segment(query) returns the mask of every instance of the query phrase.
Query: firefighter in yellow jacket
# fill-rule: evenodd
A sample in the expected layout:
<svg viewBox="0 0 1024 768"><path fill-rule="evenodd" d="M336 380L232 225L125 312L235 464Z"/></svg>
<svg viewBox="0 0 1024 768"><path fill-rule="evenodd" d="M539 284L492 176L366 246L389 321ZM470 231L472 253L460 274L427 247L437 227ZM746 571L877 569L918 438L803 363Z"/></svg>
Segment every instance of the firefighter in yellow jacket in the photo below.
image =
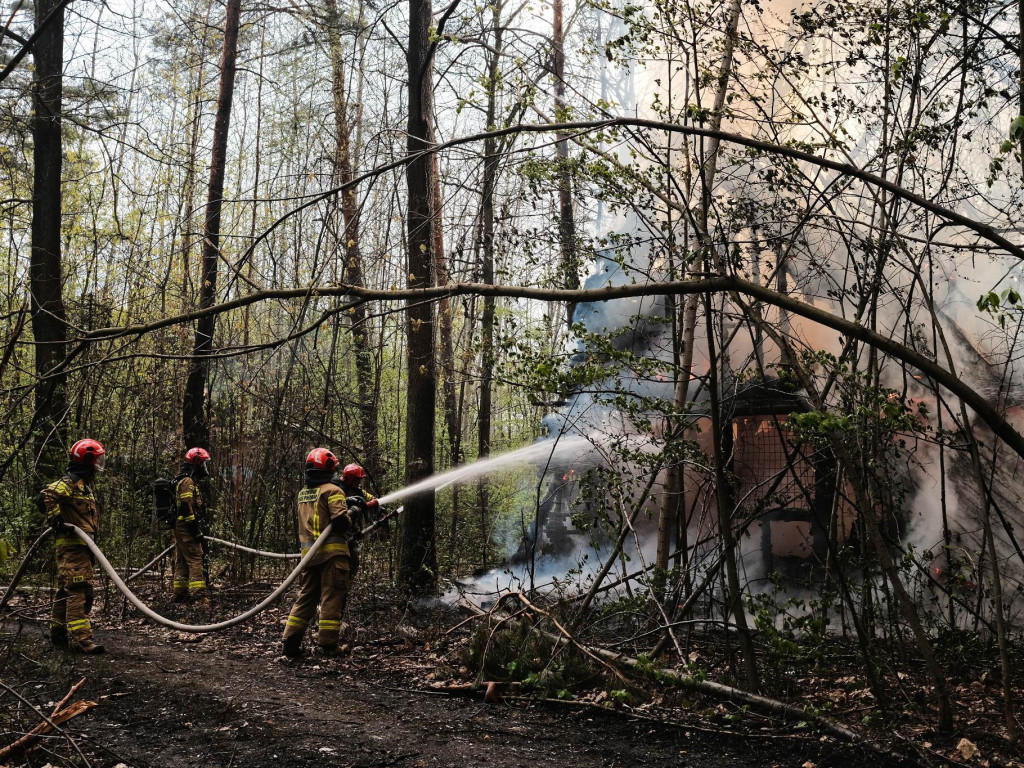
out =
<svg viewBox="0 0 1024 768"><path fill-rule="evenodd" d="M353 515L353 524L348 538L350 566L350 579L354 579L359 569L361 542L362 537L361 530L378 516L379 508L379 502L377 498L362 488L362 483L366 476L365 470L357 463L349 463L342 471L340 479L340 486L346 497L346 503L349 508L357 510Z"/></svg>
<svg viewBox="0 0 1024 768"><path fill-rule="evenodd" d="M210 455L204 448L196 447L186 451L181 473L175 485L175 504L178 514L174 527L175 557L173 584L173 602L184 602L190 598L198 604L208 604L207 587L204 574L202 534L199 523L205 507L197 480L209 475L208 466Z"/></svg>
<svg viewBox="0 0 1024 768"><path fill-rule="evenodd" d="M94 642L90 616L93 600L93 565L91 552L69 525L75 525L94 538L98 530L98 505L90 484L104 468L106 451L100 443L90 438L76 441L70 450L70 461L62 478L46 486L41 493L41 502L45 509L48 524L56 531L55 550L57 574L57 586L51 618L51 639L55 644L88 654L98 654L104 652L104 646Z"/></svg>
<svg viewBox="0 0 1024 768"><path fill-rule="evenodd" d="M300 656L303 636L319 605L318 644L326 655L337 655L342 615L348 592L350 573L349 551L347 537L352 527L353 512L346 503L346 496L341 487L331 480L339 462L334 454L325 448L316 448L307 455L305 467L305 486L298 494L298 528L301 550L304 556L322 532L330 528L331 533L300 575L300 591L288 617L283 636L284 654L292 659Z"/></svg>

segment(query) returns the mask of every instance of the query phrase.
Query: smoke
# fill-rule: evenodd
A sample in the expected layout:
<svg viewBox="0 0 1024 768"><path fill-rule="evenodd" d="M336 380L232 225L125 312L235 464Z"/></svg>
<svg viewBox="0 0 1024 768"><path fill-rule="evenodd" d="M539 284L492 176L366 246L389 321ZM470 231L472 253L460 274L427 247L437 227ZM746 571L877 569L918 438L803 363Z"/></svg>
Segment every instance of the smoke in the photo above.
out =
<svg viewBox="0 0 1024 768"><path fill-rule="evenodd" d="M838 177L817 170L808 176L805 190L793 192L763 184L778 162L763 156L744 159L720 173L711 199L715 217L739 274L775 288L785 279L789 293L831 312L864 321L862 282L871 279L883 215L868 194L833 195ZM626 482L631 489L660 468L646 459L663 449L658 424L665 406L674 401L672 374L680 334L664 297L583 303L572 318L583 331L570 350L571 366L605 364L608 375L566 395L567 406L543 419L549 436L580 436L596 447L588 464L634 475ZM877 278L883 287L873 308L873 326L947 364L940 339L931 336L933 306L956 367L986 396L1004 398L1012 407L1024 399L1024 378L1014 374L1020 344L999 329L997 319L977 312L977 297L991 289L1017 288L1024 267L1007 258L971 250L971 237L945 228L941 243L927 252L893 250ZM984 507L966 452L946 449L942 479L938 446L926 440L911 440L901 482L906 490L904 544L919 554L941 555L940 569L955 561L970 566L981 552L980 521ZM593 236L610 244L598 253L584 287L653 283L666 279L664 215L596 203ZM548 584L554 589L583 589L602 561L608 541L576 530L567 534L564 550L543 552L528 562L520 559L461 586L464 593L482 598L505 589ZM620 114L661 119L670 91L691 106L710 106L711 88L695 100L688 70L653 58L625 65L625 58L601 62L601 98ZM816 556L810 526L797 522L786 532L757 522L739 537L741 565L754 590L765 577L764 541L782 556L812 562ZM763 316L799 348L839 353L841 341L834 331L769 308ZM757 352L767 362L780 360L781 350L730 320L721 322L729 341L725 354L734 371L751 368ZM1017 530L1024 530L1020 501L1024 493L1024 473L1008 471L1005 460L993 460L990 472L997 501ZM664 479L657 475L635 537L630 535L626 554L636 569L653 560L656 537L651 523L664 492ZM901 366L882 365L882 383L929 406L928 428L938 429L936 394ZM759 103L759 119L789 114L802 83L775 81ZM540 479L541 497L555 492L569 497L557 515L561 523L609 511L575 491L552 491L553 479ZM695 492L688 499L689 542L712 540L715 528L709 505ZM807 11L807 3L778 2L758 18L764 39L793 29L790 11ZM866 130L851 134L841 159L856 166L873 167L879 138ZM935 241L932 224L912 210L898 228L908 243ZM821 141L818 127L794 120L775 141ZM998 547L1014 580L1019 578L1020 564L1007 533L997 528ZM694 352L694 374L707 372L707 343L699 323ZM664 158L635 159L626 145L605 149L647 171ZM615 40L626 33L621 21L609 15L602 39ZM841 528L848 531L857 512L843 500L839 503ZM934 156L921 156L917 170L942 177ZM792 53L813 60L832 54L806 44ZM757 113L753 103L739 97L730 104L733 114ZM721 392L727 411L737 391L737 382L726 380ZM546 513L539 509L533 545L542 547ZM995 208L972 203L964 212L992 218ZM750 59L739 62L739 78L758 65ZM632 436L616 460L613 448L623 435ZM786 228L806 214L796 235ZM687 487L706 482L696 470ZM669 159L685 150L662 147ZM814 209L817 201L828 199L831 208ZM947 529L955 547L944 552ZM976 180L984 168L968 168ZM695 414L706 408L703 401L694 404ZM641 454L631 469L632 451ZM691 383L688 400L697 392Z"/></svg>

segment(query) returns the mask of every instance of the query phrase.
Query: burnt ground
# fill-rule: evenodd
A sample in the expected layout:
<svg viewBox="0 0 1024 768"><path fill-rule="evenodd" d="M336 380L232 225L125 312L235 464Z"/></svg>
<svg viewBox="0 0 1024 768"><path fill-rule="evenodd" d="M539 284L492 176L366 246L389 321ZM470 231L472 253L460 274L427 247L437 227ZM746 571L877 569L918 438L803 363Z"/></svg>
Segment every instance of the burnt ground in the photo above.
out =
<svg viewBox="0 0 1024 768"><path fill-rule="evenodd" d="M542 702L512 695L488 704L481 689L449 680L458 662L446 648L445 630L460 618L410 620L409 615L389 614L373 628L360 626L350 657L324 660L317 653L295 663L280 656L279 632L285 609L273 608L253 622L213 635L187 637L126 615L119 623L114 608L97 617L97 638L109 648L104 656L83 657L56 650L45 640L44 603L27 603L0 627L0 678L46 712L82 677L87 679L75 698L95 701L99 705L65 725L92 766L250 766L510 766L535 768L585 766L805 767L913 765L804 730L711 702L692 699L672 716L673 723L659 722L657 710L615 705L599 696L583 702ZM16 753L9 764L34 766L82 764L64 738L54 737L34 751ZM0 692L0 746L10 743L39 719L5 692ZM233 615L222 595L208 612L163 604L153 594L154 606L168 615L190 620Z"/></svg>

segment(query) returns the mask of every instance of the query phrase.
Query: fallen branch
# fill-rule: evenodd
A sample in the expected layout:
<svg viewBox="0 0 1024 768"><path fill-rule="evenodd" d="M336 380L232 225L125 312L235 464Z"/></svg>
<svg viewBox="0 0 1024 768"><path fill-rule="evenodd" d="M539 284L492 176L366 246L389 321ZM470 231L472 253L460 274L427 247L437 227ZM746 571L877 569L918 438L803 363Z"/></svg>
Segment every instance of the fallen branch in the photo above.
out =
<svg viewBox="0 0 1024 768"><path fill-rule="evenodd" d="M505 597L515 597L529 610L545 617L554 624L561 634L562 638L594 661L607 669L626 685L632 685L631 681L627 680L620 670L616 665L608 663L595 654L587 647L577 641L575 637L552 616L547 612L534 605L523 593L511 593ZM542 633L549 636L549 633Z"/></svg>
<svg viewBox="0 0 1024 768"><path fill-rule="evenodd" d="M5 606L13 595L18 584L26 569L31 557L45 539L52 533L52 529L47 527L43 532L33 543L29 548L15 573L2 598L0 598L0 611Z"/></svg>
<svg viewBox="0 0 1024 768"><path fill-rule="evenodd" d="M807 710L786 704L780 701L745 691L741 689L679 673L669 670L659 670L660 675L678 685L724 700L742 703L767 714L785 719L813 722L822 731L843 741L866 747L881 753L892 754L866 738L834 722ZM584 647L573 639L569 640L592 658L599 658L604 663L627 669L635 669L639 664L638 660L620 653L590 646ZM535 628L539 632L555 640L562 641L562 636ZM487 613L471 605L466 606L482 614ZM522 601L527 602L523 596Z"/></svg>
<svg viewBox="0 0 1024 768"><path fill-rule="evenodd" d="M0 760L4 759L46 734L55 731L64 736L82 759L86 766L91 765L74 740L64 730L60 728L60 724L98 705L95 701L76 701L65 709L60 709L86 680L84 678L73 686L66 696L55 707L52 714L48 716L11 687L0 681L0 687L6 690L35 712L38 717L43 721L30 731L6 747L0 749Z"/></svg>
<svg viewBox="0 0 1024 768"><path fill-rule="evenodd" d="M589 708L608 714L614 714L632 719L680 729L719 736L727 736L768 740L794 740L809 741L816 740L809 734L767 734L749 731L739 731L726 728L718 729L694 725L690 723L677 723L659 718L643 715L625 708L605 706L595 702L569 699L545 698L540 699L526 696L507 696L504 700L513 701L541 701L547 704L562 705L570 707Z"/></svg>

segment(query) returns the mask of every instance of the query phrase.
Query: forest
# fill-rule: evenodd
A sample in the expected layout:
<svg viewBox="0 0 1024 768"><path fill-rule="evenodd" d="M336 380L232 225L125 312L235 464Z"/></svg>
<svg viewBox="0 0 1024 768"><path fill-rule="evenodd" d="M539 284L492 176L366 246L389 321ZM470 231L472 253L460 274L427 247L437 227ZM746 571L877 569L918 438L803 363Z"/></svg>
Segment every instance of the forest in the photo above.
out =
<svg viewBox="0 0 1024 768"><path fill-rule="evenodd" d="M0 21L0 764L40 766L500 765L1021 766L1024 627L1024 3L974 0L414 0L2 0ZM380 510L350 532L351 572L337 654L281 651L293 599L312 571L300 510L314 448L360 468ZM157 481L176 476L189 448L210 455L196 527L209 599L173 602L184 544L158 509ZM41 489L60 479L80 439L99 441L107 453L92 486L100 513L96 531L56 530ZM86 610L107 652L99 657L52 645L51 609L62 602L65 535L93 562Z"/></svg>

